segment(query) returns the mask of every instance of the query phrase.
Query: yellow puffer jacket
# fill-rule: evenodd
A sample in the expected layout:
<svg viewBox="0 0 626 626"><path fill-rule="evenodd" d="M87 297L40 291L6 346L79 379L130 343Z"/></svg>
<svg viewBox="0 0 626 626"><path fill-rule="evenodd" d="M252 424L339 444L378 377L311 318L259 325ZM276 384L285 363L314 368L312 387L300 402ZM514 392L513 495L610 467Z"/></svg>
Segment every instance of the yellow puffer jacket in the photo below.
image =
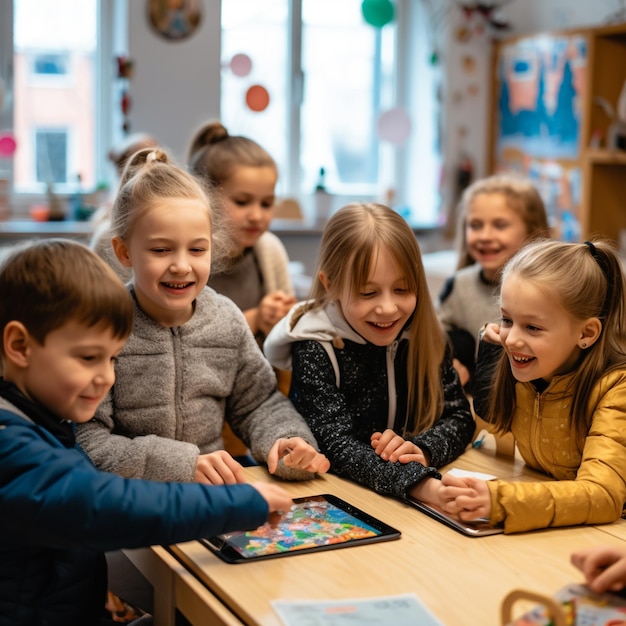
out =
<svg viewBox="0 0 626 626"><path fill-rule="evenodd" d="M586 524L611 523L621 517L626 499L626 370L617 370L607 374L598 381L590 397L591 421L587 435L581 447L569 426L569 408L573 393L567 389L573 375L556 376L545 390L539 394L531 383L516 383L516 408L511 429L521 455L529 466L556 479L548 482L518 482L492 481L488 483L492 502L492 522L504 522L505 533L525 531L541 528Z"/></svg>

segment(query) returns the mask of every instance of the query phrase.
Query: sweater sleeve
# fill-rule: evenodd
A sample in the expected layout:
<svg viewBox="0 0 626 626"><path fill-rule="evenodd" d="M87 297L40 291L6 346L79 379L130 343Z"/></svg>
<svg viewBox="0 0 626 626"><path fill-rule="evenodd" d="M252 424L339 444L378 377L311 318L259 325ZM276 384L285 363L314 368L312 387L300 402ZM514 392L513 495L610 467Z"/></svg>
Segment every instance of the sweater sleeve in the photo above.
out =
<svg viewBox="0 0 626 626"><path fill-rule="evenodd" d="M492 504L492 520L497 523L504 522L505 533L526 531L541 528L588 524L612 523L621 517L626 499L626 379L603 393L596 407L584 445L581 464L574 480L561 480L545 482L513 482L497 481L488 483Z"/></svg>
<svg viewBox="0 0 626 626"><path fill-rule="evenodd" d="M278 237L267 230L260 238L254 248L262 273L265 293L270 293L279 290L290 296L296 295L289 271L289 260L287 252L284 245Z"/></svg>
<svg viewBox="0 0 626 626"><path fill-rule="evenodd" d="M343 393L336 386L334 369L323 346L317 341L302 341L293 344L293 371L290 397L298 410L307 421L320 446L321 451L330 459L332 471L364 485L382 494L405 498L409 489L427 477L441 477L435 467L425 467L418 463L401 464L382 460L369 444L358 439L353 428L355 417Z"/></svg>
<svg viewBox="0 0 626 626"><path fill-rule="evenodd" d="M0 465L0 507L11 514L2 516L0 523L5 535L23 539L29 545L56 547L76 545L97 550L109 550L181 542L230 531L256 528L267 519L268 507L260 493L250 485L215 486L130 480L108 473L98 471L78 448L69 449L53 444L49 435L39 433L41 429L23 420L9 417L6 421L7 411L0 411L0 455L4 461Z"/></svg>
<svg viewBox="0 0 626 626"><path fill-rule="evenodd" d="M426 431L412 438L413 442L421 448L428 452L431 465L441 467L455 460L465 449L471 440L475 429L475 423L471 414L469 403L462 389L458 376L450 358L446 356L441 368L441 372L444 394L444 402L441 415L432 427Z"/></svg>
<svg viewBox="0 0 626 626"><path fill-rule="evenodd" d="M95 416L88 422L76 426L76 441L99 470L115 473L126 478L142 478L152 480L166 480L182 482L193 482L200 448L194 444L150 434L131 438L114 432L115 427L113 397L115 385L97 409Z"/></svg>
<svg viewBox="0 0 626 626"><path fill-rule="evenodd" d="M239 366L226 412L227 418L233 430L249 447L254 458L265 465L271 448L278 438L300 437L318 450L318 444L310 429L303 418L294 407L290 400L277 390L276 377L271 366L260 350L252 334L246 326L241 335L238 352L239 358ZM276 475L282 479L301 480L311 479L314 475L309 472L287 467L280 461Z"/></svg>

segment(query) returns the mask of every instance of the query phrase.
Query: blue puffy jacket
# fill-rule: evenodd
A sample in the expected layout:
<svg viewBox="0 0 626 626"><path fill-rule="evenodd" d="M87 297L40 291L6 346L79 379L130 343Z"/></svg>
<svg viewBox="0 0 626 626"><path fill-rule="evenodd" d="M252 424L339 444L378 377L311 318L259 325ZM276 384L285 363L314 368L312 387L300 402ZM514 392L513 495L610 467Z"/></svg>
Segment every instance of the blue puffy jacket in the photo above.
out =
<svg viewBox="0 0 626 626"><path fill-rule="evenodd" d="M0 626L49 626L77 624L89 626L98 623L105 602L106 586L106 568L103 551L180 542L239 529L256 528L267 520L268 507L261 495L252 486L243 484L224 487L195 484L163 483L123 478L97 470L79 448L67 448L46 430L16 412L0 409Z"/></svg>

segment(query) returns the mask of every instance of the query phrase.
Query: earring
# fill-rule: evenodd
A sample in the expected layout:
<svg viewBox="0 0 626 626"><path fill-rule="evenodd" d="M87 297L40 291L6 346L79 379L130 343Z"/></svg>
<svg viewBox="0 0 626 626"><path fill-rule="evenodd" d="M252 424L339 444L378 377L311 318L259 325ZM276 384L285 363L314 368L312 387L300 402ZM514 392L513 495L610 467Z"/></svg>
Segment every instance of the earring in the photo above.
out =
<svg viewBox="0 0 626 626"><path fill-rule="evenodd" d="M587 347L587 346L586 342L582 342L581 346L583 349Z"/></svg>

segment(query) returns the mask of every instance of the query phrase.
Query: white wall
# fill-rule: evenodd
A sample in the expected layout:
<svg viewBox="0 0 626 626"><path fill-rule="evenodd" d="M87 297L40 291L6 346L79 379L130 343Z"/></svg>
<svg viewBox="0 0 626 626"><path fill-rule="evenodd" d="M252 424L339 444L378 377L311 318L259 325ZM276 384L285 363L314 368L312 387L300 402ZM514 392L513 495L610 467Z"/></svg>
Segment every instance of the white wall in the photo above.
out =
<svg viewBox="0 0 626 626"><path fill-rule="evenodd" d="M522 34L548 30L566 29L603 24L610 18L626 9L622 0L515 0L504 8L503 12L514 27L513 34ZM626 13L625 11L620 21L626 21Z"/></svg>
<svg viewBox="0 0 626 626"><path fill-rule="evenodd" d="M134 62L134 75L128 84L133 106L130 112L131 130L150 133L170 149L173 155L182 162L185 158L187 145L195 129L207 120L220 117L220 76L221 66L220 43L220 0L202 0L202 21L194 34L182 41L171 41L163 38L152 30L148 20L145 0L132 0L128 2L129 56Z"/></svg>

